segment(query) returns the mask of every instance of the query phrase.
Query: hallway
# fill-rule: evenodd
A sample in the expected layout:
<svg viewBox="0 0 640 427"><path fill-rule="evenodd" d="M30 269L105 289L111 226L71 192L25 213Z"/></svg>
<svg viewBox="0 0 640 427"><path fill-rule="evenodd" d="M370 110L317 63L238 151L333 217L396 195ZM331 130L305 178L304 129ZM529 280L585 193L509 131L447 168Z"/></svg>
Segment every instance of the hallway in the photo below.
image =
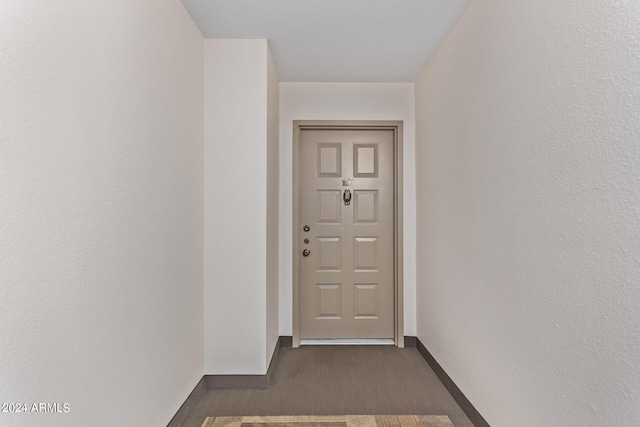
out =
<svg viewBox="0 0 640 427"><path fill-rule="evenodd" d="M473 425L436 376L416 348L401 349L391 346L310 346L297 348L282 348L268 389L243 389L208 390L191 411L181 427L200 427L207 416L292 415L448 415L455 427L472 427Z"/></svg>
<svg viewBox="0 0 640 427"><path fill-rule="evenodd" d="M479 414L493 427L639 427L640 413L640 123L640 0L509 1L505 0L408 0L402 3L385 0L159 0L117 0L105 2L6 0L0 2L0 327L0 401L8 406L0 415L1 427L166 426L202 378L208 375L263 376L280 338L298 336L297 257L304 256L294 206L301 189L293 184L300 167L294 143L295 121L402 121L402 178L397 180L399 203L395 274L398 336L413 337L425 346ZM458 426L469 424L414 348L283 348L281 361L271 369L271 389L208 391L201 385L188 425L200 426L205 415L301 413L418 413L450 415ZM335 203L345 202L343 154L332 178ZM336 47L285 51L289 43L337 41ZM327 236L343 256L360 236ZM10 411L14 407L70 407L66 414ZM380 283L368 279L357 285L368 291ZM453 387L447 388L465 410L467 406ZM316 289L337 289L332 279ZM323 222L317 210L310 227ZM330 304L347 308L346 298ZM404 53L411 64L393 59Z"/></svg>

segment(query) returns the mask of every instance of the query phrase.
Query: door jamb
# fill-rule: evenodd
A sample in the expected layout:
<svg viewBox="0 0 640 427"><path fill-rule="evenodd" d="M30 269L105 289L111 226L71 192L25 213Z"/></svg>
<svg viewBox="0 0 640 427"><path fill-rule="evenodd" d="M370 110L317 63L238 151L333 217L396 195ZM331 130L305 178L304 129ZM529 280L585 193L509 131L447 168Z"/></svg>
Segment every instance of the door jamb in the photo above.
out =
<svg viewBox="0 0 640 427"><path fill-rule="evenodd" d="M293 347L299 347L301 340L301 294L300 285L301 281L300 256L300 206L299 147L301 131L314 129L331 130L345 130L349 129L368 130L392 130L394 134L394 272L395 279L394 294L394 335L395 345L400 348L404 347L404 326L403 269L403 121L350 121L338 120L334 121L316 120L293 120L293 127L293 241Z"/></svg>

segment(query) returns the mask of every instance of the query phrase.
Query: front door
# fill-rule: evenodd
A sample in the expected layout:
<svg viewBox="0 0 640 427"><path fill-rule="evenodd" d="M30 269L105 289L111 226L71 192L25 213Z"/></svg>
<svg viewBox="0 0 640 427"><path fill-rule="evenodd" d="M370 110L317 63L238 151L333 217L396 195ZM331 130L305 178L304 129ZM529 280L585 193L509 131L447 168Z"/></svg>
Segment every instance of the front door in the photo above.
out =
<svg viewBox="0 0 640 427"><path fill-rule="evenodd" d="M389 129L329 129L305 129L300 132L299 176L300 180L300 259L300 339L394 339L394 277L394 131Z"/></svg>

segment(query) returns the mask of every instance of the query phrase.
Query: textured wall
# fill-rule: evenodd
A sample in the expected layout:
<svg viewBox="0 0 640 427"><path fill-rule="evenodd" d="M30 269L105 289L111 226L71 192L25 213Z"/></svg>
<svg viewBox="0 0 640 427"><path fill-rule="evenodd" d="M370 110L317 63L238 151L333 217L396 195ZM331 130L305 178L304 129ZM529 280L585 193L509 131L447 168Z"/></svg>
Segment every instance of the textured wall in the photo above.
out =
<svg viewBox="0 0 640 427"><path fill-rule="evenodd" d="M277 103L277 98L269 98L269 93L273 94L277 80L274 67L270 66L267 40L210 39L205 41L205 306L205 374L265 374L267 369L266 359L270 359L275 343L277 303L275 293L278 257L272 252L277 245L277 229L268 229L277 219L277 179L272 168L277 166L277 149L274 153L273 139L277 131Z"/></svg>
<svg viewBox="0 0 640 427"><path fill-rule="evenodd" d="M418 335L492 426L637 426L640 419L640 86L640 4L635 0L588 0L515 2L506 0L481 0L474 2L416 83L418 238Z"/></svg>
<svg viewBox="0 0 640 427"><path fill-rule="evenodd" d="M415 335L415 208L414 115L414 85L410 83L280 83L280 90L280 290L280 335L292 335L292 195L292 138L293 120L400 120L404 121L404 287L404 319L405 335Z"/></svg>
<svg viewBox="0 0 640 427"><path fill-rule="evenodd" d="M101 2L5 0L0 3L0 275L0 402L44 403L69 403L70 413L0 414L0 426L86 426L166 425L202 375L202 255L203 39L178 0Z"/></svg>
<svg viewBox="0 0 640 427"><path fill-rule="evenodd" d="M267 190L266 194L267 202L267 217L266 221L267 233L266 251L267 255L267 280L266 359L267 367L273 355L273 351L279 338L279 206L279 86L278 73L268 48L267 49L268 56L267 69Z"/></svg>

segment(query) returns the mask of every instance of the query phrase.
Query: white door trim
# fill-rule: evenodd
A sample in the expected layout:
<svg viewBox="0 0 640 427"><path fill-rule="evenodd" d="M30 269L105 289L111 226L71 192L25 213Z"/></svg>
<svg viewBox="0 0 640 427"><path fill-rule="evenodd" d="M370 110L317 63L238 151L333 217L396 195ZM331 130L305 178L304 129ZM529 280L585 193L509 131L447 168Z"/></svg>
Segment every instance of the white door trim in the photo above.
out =
<svg viewBox="0 0 640 427"><path fill-rule="evenodd" d="M295 120L293 124L293 186L292 190L293 204L293 347L299 347L301 343L301 289L301 271L300 266L301 256L300 229L301 225L300 212L300 177L299 173L300 155L299 145L301 131L310 129L339 130L353 129L372 130L392 130L394 134L394 274L395 281L394 286L394 342L397 347L404 347L404 334L403 267L403 150L403 121L305 121Z"/></svg>

